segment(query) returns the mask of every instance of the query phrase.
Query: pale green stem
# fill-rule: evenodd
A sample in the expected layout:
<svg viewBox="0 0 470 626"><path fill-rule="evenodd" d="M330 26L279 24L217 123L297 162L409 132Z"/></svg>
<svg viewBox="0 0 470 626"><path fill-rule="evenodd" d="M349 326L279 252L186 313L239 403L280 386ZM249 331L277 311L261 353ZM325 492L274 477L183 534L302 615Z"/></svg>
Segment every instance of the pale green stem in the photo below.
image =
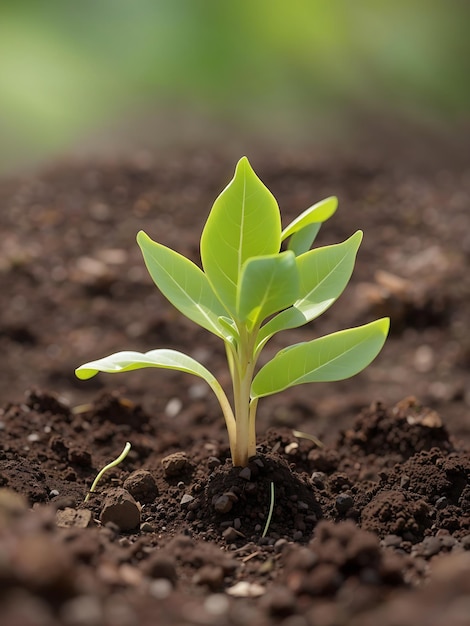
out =
<svg viewBox="0 0 470 626"><path fill-rule="evenodd" d="M236 439L235 452L232 456L234 466L246 466L250 457L255 455L256 451L255 417L256 403L250 406L250 394L256 360L253 356L253 347L257 332L247 334L245 329L241 329L240 336L240 344L238 354L238 361L232 375L233 383L236 429Z"/></svg>
<svg viewBox="0 0 470 626"><path fill-rule="evenodd" d="M89 500L90 494L94 492L98 483L104 474L105 472L121 463L126 457L131 448L131 444L127 441L121 454L114 460L101 469L94 480L90 489L84 500L85 504Z"/></svg>
<svg viewBox="0 0 470 626"><path fill-rule="evenodd" d="M223 413L228 433L232 459L235 457L236 445L237 431L235 418L229 401L223 389L217 380L215 379L210 384L210 385L218 400Z"/></svg>
<svg viewBox="0 0 470 626"><path fill-rule="evenodd" d="M256 454L256 415L258 402L259 398L255 398L250 401L249 408L249 420L248 443L248 459Z"/></svg>

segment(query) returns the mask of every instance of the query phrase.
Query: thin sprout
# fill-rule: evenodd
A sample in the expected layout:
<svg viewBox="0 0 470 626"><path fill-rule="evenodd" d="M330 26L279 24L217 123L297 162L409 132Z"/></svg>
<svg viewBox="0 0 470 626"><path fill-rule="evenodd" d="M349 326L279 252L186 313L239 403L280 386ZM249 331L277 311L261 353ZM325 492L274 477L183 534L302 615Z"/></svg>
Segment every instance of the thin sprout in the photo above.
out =
<svg viewBox="0 0 470 626"><path fill-rule="evenodd" d="M89 491L86 496L84 501L85 503L89 500L90 494L94 492L97 485L100 480L105 472L121 463L127 456L131 448L131 444L127 441L121 454L113 461L108 464L103 468L100 471L97 475Z"/></svg>
<svg viewBox="0 0 470 626"><path fill-rule="evenodd" d="M322 448L324 447L324 444L315 436L309 433L297 430L293 430L292 433L295 437L307 439L313 442L317 447Z"/></svg>
<svg viewBox="0 0 470 626"><path fill-rule="evenodd" d="M271 522L274 506L275 495L274 492L274 482L271 482L271 497L270 506L266 523L264 530L262 534L263 539L266 535Z"/></svg>

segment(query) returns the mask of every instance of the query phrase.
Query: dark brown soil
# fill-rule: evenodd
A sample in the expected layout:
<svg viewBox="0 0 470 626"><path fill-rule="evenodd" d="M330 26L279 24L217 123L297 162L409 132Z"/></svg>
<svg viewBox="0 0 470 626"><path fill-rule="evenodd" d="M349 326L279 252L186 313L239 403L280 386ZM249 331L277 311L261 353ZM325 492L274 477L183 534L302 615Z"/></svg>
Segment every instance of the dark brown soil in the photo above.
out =
<svg viewBox="0 0 470 626"><path fill-rule="evenodd" d="M332 309L310 327L284 333L267 345L269 354L284 345L390 314L392 335L375 363L357 377L338 384L302 386L259 403L258 454L246 468L232 468L223 420L211 392L196 379L174 372L146 371L79 382L73 369L83 362L122 349L178 348L200 359L228 385L222 344L178 315L151 284L134 240L139 229L197 261L199 235L213 199L231 176L235 162L223 154L207 151L166 158L140 154L119 161L59 164L47 170L0 183L0 294L0 346L3 364L0 385L0 624L4 626L258 625L307 626L463 626L470 622L470 432L468 380L470 364L470 280L467 268L470 252L470 171L453 161L420 168L417 162L388 158L327 159L311 154L254 155L252 164L277 197L286 222L312 203L333 193L340 197L340 210L322 229L319 244L339 242L361 227L365 237L351 285ZM107 472L87 502L83 501L99 469L118 456L128 440L133 447L122 465ZM323 444L293 433L293 428L314 436Z"/></svg>

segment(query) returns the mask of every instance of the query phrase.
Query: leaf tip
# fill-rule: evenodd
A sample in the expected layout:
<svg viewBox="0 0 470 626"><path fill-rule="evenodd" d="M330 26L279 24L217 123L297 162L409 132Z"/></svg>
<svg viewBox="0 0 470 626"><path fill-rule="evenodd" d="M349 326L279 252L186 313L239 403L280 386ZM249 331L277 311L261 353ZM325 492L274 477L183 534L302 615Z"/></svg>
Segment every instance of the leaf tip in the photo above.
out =
<svg viewBox="0 0 470 626"><path fill-rule="evenodd" d="M81 366L75 369L75 374L78 379L82 380L86 380L92 377L97 374L97 370L90 369L85 366Z"/></svg>
<svg viewBox="0 0 470 626"><path fill-rule="evenodd" d="M387 337L388 334L390 329L390 317L381 318L381 319L377 321L380 323L380 327L382 330L385 337Z"/></svg>
<svg viewBox="0 0 470 626"><path fill-rule="evenodd" d="M142 230L140 230L137 234L136 239L138 244L140 245L144 242L149 240L151 238Z"/></svg>
<svg viewBox="0 0 470 626"><path fill-rule="evenodd" d="M359 245L362 242L364 234L362 230L358 229L352 236L352 238L357 240Z"/></svg>
<svg viewBox="0 0 470 626"><path fill-rule="evenodd" d="M246 156L242 156L239 160L237 164L237 167L245 166L243 167L249 166L251 167L248 159Z"/></svg>

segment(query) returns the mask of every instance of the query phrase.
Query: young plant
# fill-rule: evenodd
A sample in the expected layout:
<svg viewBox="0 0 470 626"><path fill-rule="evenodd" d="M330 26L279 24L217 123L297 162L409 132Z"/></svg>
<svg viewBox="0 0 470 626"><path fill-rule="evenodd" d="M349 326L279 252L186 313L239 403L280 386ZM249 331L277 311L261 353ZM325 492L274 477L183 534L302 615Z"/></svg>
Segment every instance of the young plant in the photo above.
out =
<svg viewBox="0 0 470 626"><path fill-rule="evenodd" d="M154 241L142 231L136 236L149 273L164 296L184 315L221 339L225 345L228 365L233 385L233 408L219 382L207 368L188 355L171 349L159 349L144 353L125 351L82 365L75 372L80 379L88 379L100 371L112 373L151 367L179 370L203 378L213 390L219 402L226 422L233 464L244 467L256 451L255 423L258 400L293 386L310 382L338 381L355 375L368 365L380 351L388 334L389 318L383 319L284 348L259 369L257 364L262 350L271 337L280 331L299 327L313 320L330 307L343 291L351 276L362 235L360 230L340 244L310 249L323 222L334 214L338 199L330 197L310 207L282 230L279 208L275 199L253 170L244 156L238 163L232 180L216 199L202 232L200 248L203 269L173 250Z"/></svg>
<svg viewBox="0 0 470 626"><path fill-rule="evenodd" d="M115 467L121 463L127 456L131 448L131 444L127 441L123 450L119 456L114 460L109 463L101 469L95 478L89 491L86 496L84 500L85 504L89 500L90 494L94 493L97 486L99 482L105 473L109 470Z"/></svg>

